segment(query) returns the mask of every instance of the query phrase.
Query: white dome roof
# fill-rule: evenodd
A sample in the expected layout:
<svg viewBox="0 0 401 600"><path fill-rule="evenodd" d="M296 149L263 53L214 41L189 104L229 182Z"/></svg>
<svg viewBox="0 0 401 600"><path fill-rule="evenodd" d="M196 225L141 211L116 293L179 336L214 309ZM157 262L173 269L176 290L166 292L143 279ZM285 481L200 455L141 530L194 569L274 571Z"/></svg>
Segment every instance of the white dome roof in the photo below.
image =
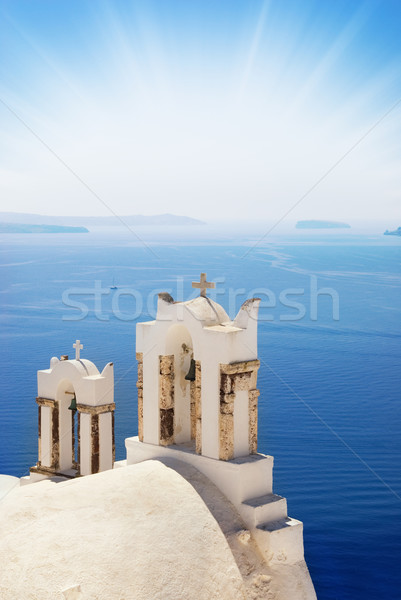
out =
<svg viewBox="0 0 401 600"><path fill-rule="evenodd" d="M214 325L222 325L220 324L231 322L229 317L223 307L214 301L207 297L200 296L196 298L183 303L196 319L203 322L205 326Z"/></svg>
<svg viewBox="0 0 401 600"><path fill-rule="evenodd" d="M0 593L2 600L21 598L48 600L65 597L63 591L80 585L80 592L70 596L87 600L176 600L180 598L203 600L244 600L243 580L224 536L205 504L187 481L174 471L156 461L147 462L61 483L45 481L22 487L10 493L1 503L0 524L0 559L2 566Z"/></svg>

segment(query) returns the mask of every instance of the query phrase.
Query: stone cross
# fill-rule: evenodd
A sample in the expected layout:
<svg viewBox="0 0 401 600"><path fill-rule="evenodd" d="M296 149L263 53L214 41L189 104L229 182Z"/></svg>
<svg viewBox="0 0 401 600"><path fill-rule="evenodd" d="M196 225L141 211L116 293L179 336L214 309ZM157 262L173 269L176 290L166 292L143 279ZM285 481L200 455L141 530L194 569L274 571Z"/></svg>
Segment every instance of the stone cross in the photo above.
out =
<svg viewBox="0 0 401 600"><path fill-rule="evenodd" d="M215 288L215 283L213 282L207 282L206 277L206 273L201 273L200 282L192 282L192 287L195 288L200 288L200 296L205 297L206 297L206 290L211 288Z"/></svg>
<svg viewBox="0 0 401 600"><path fill-rule="evenodd" d="M76 355L75 360L80 360L80 350L83 349L83 345L80 342L80 340L76 340L76 341L73 345L73 349L74 347L76 351Z"/></svg>

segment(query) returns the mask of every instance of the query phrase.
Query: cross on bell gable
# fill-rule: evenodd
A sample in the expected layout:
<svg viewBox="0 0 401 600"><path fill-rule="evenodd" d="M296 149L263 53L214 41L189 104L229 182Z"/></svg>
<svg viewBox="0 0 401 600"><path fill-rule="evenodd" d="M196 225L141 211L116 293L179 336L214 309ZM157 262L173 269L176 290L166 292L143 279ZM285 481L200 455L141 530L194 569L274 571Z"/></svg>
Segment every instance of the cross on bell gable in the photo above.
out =
<svg viewBox="0 0 401 600"><path fill-rule="evenodd" d="M206 297L206 290L215 288L215 283L213 282L207 282L206 273L201 273L200 280L200 282L192 282L192 287L195 288L200 289L200 296L205 297Z"/></svg>
<svg viewBox="0 0 401 600"><path fill-rule="evenodd" d="M73 349L74 347L76 351L76 355L75 360L80 360L80 350L83 349L83 344L80 343L80 340L76 340L76 341L73 345Z"/></svg>

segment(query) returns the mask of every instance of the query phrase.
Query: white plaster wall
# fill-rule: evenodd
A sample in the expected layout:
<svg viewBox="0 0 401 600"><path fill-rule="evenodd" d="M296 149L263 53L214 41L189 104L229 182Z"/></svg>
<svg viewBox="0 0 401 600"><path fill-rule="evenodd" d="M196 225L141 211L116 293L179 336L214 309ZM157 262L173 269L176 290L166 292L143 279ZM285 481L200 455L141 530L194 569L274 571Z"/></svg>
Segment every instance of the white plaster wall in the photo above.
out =
<svg viewBox="0 0 401 600"><path fill-rule="evenodd" d="M99 441L100 445L99 466L100 471L104 471L112 468L113 464L112 459L112 415L110 412L99 414Z"/></svg>
<svg viewBox="0 0 401 600"><path fill-rule="evenodd" d="M249 454L249 405L248 392L244 390L236 392L234 400L234 457L236 458L241 456L245 456Z"/></svg>
<svg viewBox="0 0 401 600"><path fill-rule="evenodd" d="M134 464L144 461L156 459L160 457L173 458L191 464L210 479L227 497L233 504L238 506L245 501L272 493L272 479L273 457L259 454L250 455L228 461L216 460L199 455L194 452L182 451L180 446L170 446L166 447L147 444L139 442L136 436L125 440L127 452L127 465Z"/></svg>
<svg viewBox="0 0 401 600"><path fill-rule="evenodd" d="M155 444L159 444L159 429L160 425L159 420L159 356L157 347L152 348L154 349L144 353L143 362L143 437L145 442Z"/></svg>
<svg viewBox="0 0 401 600"><path fill-rule="evenodd" d="M39 458L43 466L50 467L51 465L52 446L51 425L51 413L52 409L49 407L41 406L41 454Z"/></svg>
<svg viewBox="0 0 401 600"><path fill-rule="evenodd" d="M68 379L76 393L77 403L94 406L108 404L114 402L114 378L113 365L110 363L106 365L101 375L93 363L84 359L80 361L73 360L63 361L59 361L53 357L52 362L52 368L45 370L38 371L38 396L51 399L55 399L60 381Z"/></svg>
<svg viewBox="0 0 401 600"><path fill-rule="evenodd" d="M91 415L87 413L80 413L80 436L81 440L80 445L80 471L81 475L87 475L91 473Z"/></svg>
<svg viewBox="0 0 401 600"><path fill-rule="evenodd" d="M212 356L209 358L203 358L201 370L201 397L202 419L202 455L210 458L219 459L219 421L220 399L219 378L220 374L219 365Z"/></svg>
<svg viewBox="0 0 401 600"><path fill-rule="evenodd" d="M88 377L86 380L86 385L92 388L93 392L93 405L96 406L114 403L114 378L113 365L109 363L105 367L100 376Z"/></svg>

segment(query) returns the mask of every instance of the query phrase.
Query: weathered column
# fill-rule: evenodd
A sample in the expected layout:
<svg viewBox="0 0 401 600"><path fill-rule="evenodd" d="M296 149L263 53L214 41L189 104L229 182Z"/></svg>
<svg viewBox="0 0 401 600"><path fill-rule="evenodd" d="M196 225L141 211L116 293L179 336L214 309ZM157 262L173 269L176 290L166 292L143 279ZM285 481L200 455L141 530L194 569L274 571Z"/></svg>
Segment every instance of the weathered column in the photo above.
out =
<svg viewBox="0 0 401 600"><path fill-rule="evenodd" d="M196 414L196 388L195 381L191 381L190 384L190 422L191 436L191 440L196 439L196 419L197 421Z"/></svg>
<svg viewBox="0 0 401 600"><path fill-rule="evenodd" d="M100 451L99 434L99 414L98 413L94 414L91 414L91 473L98 473L99 471L100 458L99 455Z"/></svg>
<svg viewBox="0 0 401 600"><path fill-rule="evenodd" d="M260 392L256 389L257 375L257 371L260 365L259 360L255 360L224 364L220 364L220 408L219 421L220 445L219 458L222 460L230 460L234 458L236 454L235 423L235 411L240 409L236 405L236 396L240 401L239 392L247 392L248 402L245 408L248 422L241 423L241 427L246 427L247 440L245 438L245 445L249 454L257 453L257 400ZM242 417L243 413L242 411L238 414ZM245 400L242 396L240 400Z"/></svg>
<svg viewBox="0 0 401 600"><path fill-rule="evenodd" d="M42 406L38 405L38 457L37 466L40 467L41 465L41 407Z"/></svg>
<svg viewBox="0 0 401 600"><path fill-rule="evenodd" d="M71 411L71 423L72 443L72 468L78 470L79 460L77 462L75 459L75 445L76 441L78 444L78 440L75 440L75 416L76 418L75 412L77 411Z"/></svg>
<svg viewBox="0 0 401 600"><path fill-rule="evenodd" d="M112 463L114 466L115 458L115 413L113 410L111 414L112 424Z"/></svg>
<svg viewBox="0 0 401 600"><path fill-rule="evenodd" d="M80 414L79 440L78 443L80 462L79 467L81 476L102 471L109 469L113 467L115 453L114 442L114 424L113 413L115 409L115 403L104 405L94 406L78 404L77 408Z"/></svg>
<svg viewBox="0 0 401 600"><path fill-rule="evenodd" d="M52 443L52 451L51 468L56 471L59 467L60 440L59 433L59 402L55 400L51 412L51 419L52 425L51 429Z"/></svg>
<svg viewBox="0 0 401 600"><path fill-rule="evenodd" d="M260 394L259 389L254 389L249 391L249 448L251 454L257 454L257 445L258 423L258 398Z"/></svg>
<svg viewBox="0 0 401 600"><path fill-rule="evenodd" d="M48 472L55 472L59 467L59 410L58 401L37 396L36 401L38 405L38 459L36 468Z"/></svg>
<svg viewBox="0 0 401 600"><path fill-rule="evenodd" d="M202 446L202 417L201 394L201 363L197 359L195 362L195 380L191 382L190 394L191 400L191 439L195 439L195 447L196 453L201 454Z"/></svg>
<svg viewBox="0 0 401 600"><path fill-rule="evenodd" d="M138 405L138 435L139 441L143 442L143 353L136 353L136 358L138 362L138 376L137 381ZM114 432L114 426L113 429Z"/></svg>
<svg viewBox="0 0 401 600"><path fill-rule="evenodd" d="M236 395L231 392L231 378L223 374L221 378L222 384L220 390L220 413L219 417L220 445L219 458L222 460L231 460L234 456L234 396Z"/></svg>
<svg viewBox="0 0 401 600"><path fill-rule="evenodd" d="M78 444L77 451L77 463L75 467L77 471L78 476L82 473L80 471L81 457L80 439L81 435L80 431L81 427L81 414L78 410L76 415L78 420L77 425L77 438L78 436L77 443Z"/></svg>
<svg viewBox="0 0 401 600"><path fill-rule="evenodd" d="M174 444L174 355L161 355L159 358L159 403L160 423L159 444L165 446Z"/></svg>

